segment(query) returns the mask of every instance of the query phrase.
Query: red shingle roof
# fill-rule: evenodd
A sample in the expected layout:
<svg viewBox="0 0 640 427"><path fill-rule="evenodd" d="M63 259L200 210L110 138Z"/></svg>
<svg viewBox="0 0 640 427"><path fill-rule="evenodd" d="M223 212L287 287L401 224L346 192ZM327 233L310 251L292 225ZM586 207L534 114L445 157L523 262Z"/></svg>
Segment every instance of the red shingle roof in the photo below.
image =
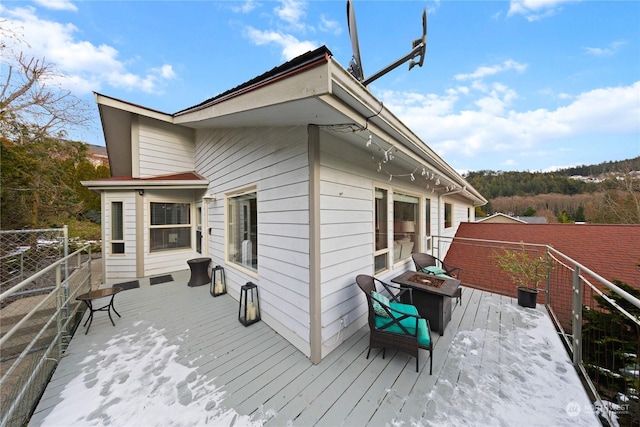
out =
<svg viewBox="0 0 640 427"><path fill-rule="evenodd" d="M455 237L502 241L544 244L552 247L610 281L620 280L640 290L640 225L567 224L513 224L491 223L461 223ZM491 279L502 273L495 267L491 254L499 249L500 245L483 248L459 241L454 241L445 259L448 263L465 267L462 279L464 283L484 287L492 286ZM512 286L505 293L514 294L516 288Z"/></svg>

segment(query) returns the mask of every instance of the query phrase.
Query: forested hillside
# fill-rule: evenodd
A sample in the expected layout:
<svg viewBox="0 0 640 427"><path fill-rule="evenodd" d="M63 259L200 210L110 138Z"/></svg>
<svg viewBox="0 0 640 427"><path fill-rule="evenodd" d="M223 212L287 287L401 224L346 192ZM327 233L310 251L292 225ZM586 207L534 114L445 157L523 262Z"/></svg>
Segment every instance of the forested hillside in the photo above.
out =
<svg viewBox="0 0 640 427"><path fill-rule="evenodd" d="M479 209L478 215L488 215L498 212L519 216L545 216L549 222L566 222L583 221L601 223L640 223L640 164L640 157L631 159L569 168L551 172L519 172L485 171L471 172L465 175L466 179L489 200L489 204Z"/></svg>

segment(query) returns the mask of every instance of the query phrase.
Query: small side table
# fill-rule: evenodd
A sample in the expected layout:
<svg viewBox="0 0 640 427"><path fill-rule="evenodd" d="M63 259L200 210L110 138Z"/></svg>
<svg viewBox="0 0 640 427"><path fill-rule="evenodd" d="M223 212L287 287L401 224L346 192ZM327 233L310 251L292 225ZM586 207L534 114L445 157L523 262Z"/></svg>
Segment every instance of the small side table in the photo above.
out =
<svg viewBox="0 0 640 427"><path fill-rule="evenodd" d="M208 267L211 262L211 258L207 257L197 258L191 259L187 261L191 271L191 275L188 284L190 287L206 285L209 284L211 279L208 273Z"/></svg>
<svg viewBox="0 0 640 427"><path fill-rule="evenodd" d="M93 313L97 311L107 311L112 325L115 326L111 314L111 309L118 317L122 317L116 310L113 303L115 295L124 289L117 287L112 287L93 291L79 295L75 300L83 301L87 306L90 312L88 318L83 326L88 325L84 335L87 335L93 319ZM94 309L93 302L95 299L110 297L108 304Z"/></svg>

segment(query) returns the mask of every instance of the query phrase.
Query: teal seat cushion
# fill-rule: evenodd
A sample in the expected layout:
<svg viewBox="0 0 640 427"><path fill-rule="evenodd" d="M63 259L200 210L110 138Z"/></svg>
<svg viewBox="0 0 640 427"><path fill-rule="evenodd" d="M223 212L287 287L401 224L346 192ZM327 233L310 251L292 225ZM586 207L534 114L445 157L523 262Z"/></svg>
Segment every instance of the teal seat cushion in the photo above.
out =
<svg viewBox="0 0 640 427"><path fill-rule="evenodd" d="M446 270L436 266L428 266L423 268L422 268L421 272L436 275L443 275L448 277L446 274Z"/></svg>
<svg viewBox="0 0 640 427"><path fill-rule="evenodd" d="M426 319L419 318L418 321L418 342L420 346L429 347L430 345L430 336L427 325ZM386 328L382 328L393 320L380 316L375 316L375 320L376 328L388 332L405 335L405 333L397 323ZM412 336L416 336L416 322L415 318L411 317L400 320L399 323L403 325Z"/></svg>

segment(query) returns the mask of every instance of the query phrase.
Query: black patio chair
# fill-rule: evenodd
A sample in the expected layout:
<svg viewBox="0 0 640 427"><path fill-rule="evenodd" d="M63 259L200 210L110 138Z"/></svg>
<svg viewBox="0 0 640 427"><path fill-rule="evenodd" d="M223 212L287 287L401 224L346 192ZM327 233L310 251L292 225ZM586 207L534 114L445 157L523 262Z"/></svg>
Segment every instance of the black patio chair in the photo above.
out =
<svg viewBox="0 0 640 427"><path fill-rule="evenodd" d="M393 347L416 358L416 371L419 372L419 349L429 350L430 366L430 376L432 372L432 353L433 347L428 320L420 317L415 307L411 304L400 303L400 295L409 292L409 301L412 301L411 289L388 284L368 275L357 275L356 282L367 297L368 311L368 320L370 331L370 340L367 358L369 357L371 348L382 348L384 360L386 347ZM380 293L376 287L377 282L390 294L388 298Z"/></svg>

